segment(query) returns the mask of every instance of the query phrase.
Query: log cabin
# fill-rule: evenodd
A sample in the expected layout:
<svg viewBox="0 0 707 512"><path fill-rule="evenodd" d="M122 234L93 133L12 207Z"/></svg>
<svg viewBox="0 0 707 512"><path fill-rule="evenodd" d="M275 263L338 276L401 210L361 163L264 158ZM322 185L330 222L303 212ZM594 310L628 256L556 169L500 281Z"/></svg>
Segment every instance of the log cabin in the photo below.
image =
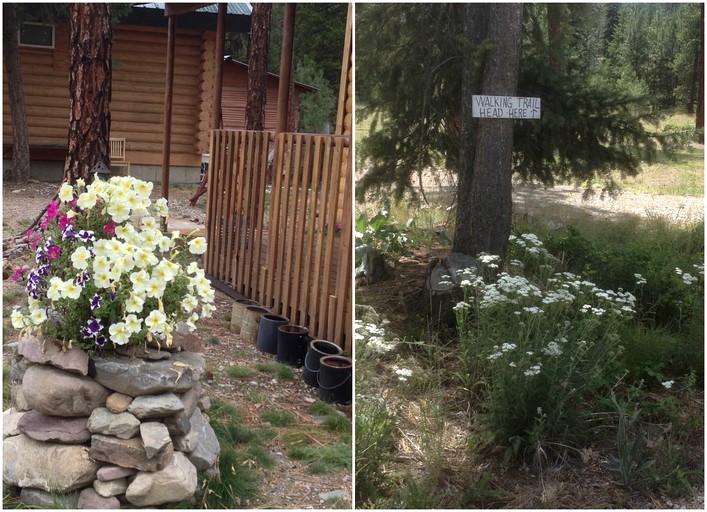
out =
<svg viewBox="0 0 707 512"><path fill-rule="evenodd" d="M167 19L164 15L164 4L143 4L135 7L113 27L112 65L111 138L125 138L125 160L131 163L131 174L142 179L159 181L161 174L167 44ZM22 24L20 52L33 178L61 181L68 142L69 94L68 86L70 29L67 21L58 21L52 25ZM177 16L170 167L170 182L199 183L202 155L208 152L213 113L217 14L213 5L197 11ZM230 32L249 32L251 7L249 3L228 3L225 29ZM3 71L3 167L5 171L11 166L12 150L12 127L6 76Z"/></svg>
<svg viewBox="0 0 707 512"><path fill-rule="evenodd" d="M247 90L248 65L235 59L226 58L224 61L222 95L222 123L224 129L235 130L241 130L246 128L245 117ZM267 131L275 131L277 119L277 102L279 82L279 75L268 73L264 124L263 128ZM299 82L295 82L294 87L295 93L293 97L295 117L297 120L299 113L299 96L304 93L317 91L317 89Z"/></svg>

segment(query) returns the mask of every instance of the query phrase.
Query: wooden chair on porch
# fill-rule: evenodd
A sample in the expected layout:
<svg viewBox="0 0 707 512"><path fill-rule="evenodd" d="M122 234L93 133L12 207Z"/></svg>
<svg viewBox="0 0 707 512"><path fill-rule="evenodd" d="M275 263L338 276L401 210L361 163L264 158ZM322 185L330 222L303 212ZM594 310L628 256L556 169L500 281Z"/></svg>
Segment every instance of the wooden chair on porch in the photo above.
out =
<svg viewBox="0 0 707 512"><path fill-rule="evenodd" d="M111 167L121 167L126 168L127 175L130 176L130 162L126 160L126 155L125 151L126 147L126 138L109 138L110 150Z"/></svg>

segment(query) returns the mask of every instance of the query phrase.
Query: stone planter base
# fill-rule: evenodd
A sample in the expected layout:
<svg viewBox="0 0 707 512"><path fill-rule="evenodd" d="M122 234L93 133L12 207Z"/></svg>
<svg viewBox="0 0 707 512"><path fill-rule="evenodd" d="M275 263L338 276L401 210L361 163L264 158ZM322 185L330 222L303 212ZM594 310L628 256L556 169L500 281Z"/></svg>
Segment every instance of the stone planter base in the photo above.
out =
<svg viewBox="0 0 707 512"><path fill-rule="evenodd" d="M198 470L218 475L219 443L204 413L210 406L199 381L205 367L204 355L194 352L164 352L161 359L142 359L114 354L89 359L79 348L63 351L52 343L29 337L21 340L11 370L13 407L3 413L3 482L19 493L20 499L28 505L41 507L54 506L58 499L70 508L118 508L153 507L190 499L196 491Z"/></svg>

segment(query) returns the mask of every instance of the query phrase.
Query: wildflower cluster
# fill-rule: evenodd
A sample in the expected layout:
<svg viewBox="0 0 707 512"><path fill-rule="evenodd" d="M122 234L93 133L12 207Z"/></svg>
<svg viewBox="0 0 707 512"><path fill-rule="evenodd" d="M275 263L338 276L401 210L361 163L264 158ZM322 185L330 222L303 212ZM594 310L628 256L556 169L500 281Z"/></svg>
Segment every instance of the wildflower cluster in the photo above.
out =
<svg viewBox="0 0 707 512"><path fill-rule="evenodd" d="M178 231L166 236L158 228L158 218L168 218L167 200L150 201L152 184L129 177L115 177L106 182L97 178L88 186L81 179L73 186L64 183L58 195L59 202L51 202L37 232L29 230L26 239L35 253L36 268L17 269L13 278L25 280L29 306L24 312L16 308L11 315L13 327L25 332L49 335L92 352L110 342L114 345L138 344L144 341L164 341L169 347L177 322L184 322L192 331L198 319L211 316L213 311L214 290L194 259L207 250L204 237L181 237ZM139 219L134 225L130 219Z"/></svg>
<svg viewBox="0 0 707 512"><path fill-rule="evenodd" d="M574 407L585 393L594 391L606 382L612 370L612 363L622 351L617 334L619 325L635 313L636 298L629 292L602 289L594 283L570 272L555 272L557 259L546 251L535 234L511 235L513 259L509 259L508 270L500 272L488 282L474 282L474 300L466 299L455 306L458 330L466 358L475 358L478 363L468 362L466 367L476 369L472 380L487 382L486 417L504 441L538 428L536 410L541 407L547 417L542 423L546 435L561 443L575 417ZM468 319L473 319L474 329L467 328Z"/></svg>
<svg viewBox="0 0 707 512"><path fill-rule="evenodd" d="M392 341L386 341L385 337L386 335L385 326L390 322L386 320L381 321L379 325L371 323L365 323L361 322L357 319L354 323L354 337L357 344L364 350L373 354L380 355L390 352L395 348L396 344Z"/></svg>

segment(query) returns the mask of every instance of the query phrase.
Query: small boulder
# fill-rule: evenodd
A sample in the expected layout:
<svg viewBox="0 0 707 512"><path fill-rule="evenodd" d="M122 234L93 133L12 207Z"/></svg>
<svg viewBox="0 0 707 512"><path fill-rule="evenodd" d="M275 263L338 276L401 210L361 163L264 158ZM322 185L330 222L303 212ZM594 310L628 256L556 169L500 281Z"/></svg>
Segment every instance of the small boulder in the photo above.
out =
<svg viewBox="0 0 707 512"><path fill-rule="evenodd" d="M174 452L170 462L164 469L153 472L139 472L128 487L125 494L128 501L133 505L140 507L151 507L181 501L192 497L197 487L197 470L181 452Z"/></svg>

